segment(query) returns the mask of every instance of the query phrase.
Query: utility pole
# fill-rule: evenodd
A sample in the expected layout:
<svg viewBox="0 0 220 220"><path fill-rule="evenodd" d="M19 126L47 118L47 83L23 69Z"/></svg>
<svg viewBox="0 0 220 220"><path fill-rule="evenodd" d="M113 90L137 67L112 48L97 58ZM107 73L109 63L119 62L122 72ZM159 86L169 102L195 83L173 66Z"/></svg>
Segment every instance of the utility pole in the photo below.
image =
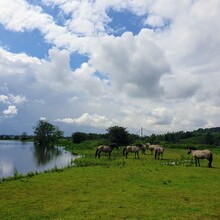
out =
<svg viewBox="0 0 220 220"><path fill-rule="evenodd" d="M143 128L141 126L141 137L143 137Z"/></svg>

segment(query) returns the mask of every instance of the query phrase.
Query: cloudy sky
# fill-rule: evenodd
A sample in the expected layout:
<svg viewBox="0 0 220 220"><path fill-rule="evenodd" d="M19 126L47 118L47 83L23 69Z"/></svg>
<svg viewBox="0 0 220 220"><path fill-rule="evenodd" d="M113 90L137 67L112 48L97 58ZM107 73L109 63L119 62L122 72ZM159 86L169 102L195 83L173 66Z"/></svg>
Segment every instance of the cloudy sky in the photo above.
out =
<svg viewBox="0 0 220 220"><path fill-rule="evenodd" d="M74 132L106 133L107 128L114 125L126 127L129 132L136 133L143 127L145 135L156 134L177 131L194 130L200 128L220 126L220 12L220 0L214 0L123 0L0 0L0 134L20 134L24 132L32 134L34 125L41 119L45 119L65 131L65 135L70 135Z"/></svg>

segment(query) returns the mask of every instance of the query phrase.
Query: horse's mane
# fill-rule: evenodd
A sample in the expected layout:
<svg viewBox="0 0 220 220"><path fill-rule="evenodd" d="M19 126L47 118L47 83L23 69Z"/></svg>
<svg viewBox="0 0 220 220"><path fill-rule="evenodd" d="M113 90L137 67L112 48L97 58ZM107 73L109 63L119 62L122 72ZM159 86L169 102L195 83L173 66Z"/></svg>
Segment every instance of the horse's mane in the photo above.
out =
<svg viewBox="0 0 220 220"><path fill-rule="evenodd" d="M189 150L199 150L195 147L188 147Z"/></svg>
<svg viewBox="0 0 220 220"><path fill-rule="evenodd" d="M113 148L111 147L116 147L117 146L116 143L112 143L108 146L110 147Z"/></svg>

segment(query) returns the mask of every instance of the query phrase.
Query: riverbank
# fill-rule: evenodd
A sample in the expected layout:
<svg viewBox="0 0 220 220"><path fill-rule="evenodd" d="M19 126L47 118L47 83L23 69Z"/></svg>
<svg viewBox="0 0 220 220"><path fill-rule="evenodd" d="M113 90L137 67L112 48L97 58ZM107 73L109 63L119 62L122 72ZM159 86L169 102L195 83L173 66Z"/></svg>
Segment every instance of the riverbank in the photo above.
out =
<svg viewBox="0 0 220 220"><path fill-rule="evenodd" d="M164 160L154 160L152 155L148 151L146 155L140 154L140 159L135 159L133 154L129 155L127 160L122 155L122 149L114 150L110 161L105 155L98 159L94 157L94 149L89 149L80 151L86 156L77 160L78 167L71 167L59 172L46 173L31 177L27 177L13 181L4 182L0 183L0 201L1 219L218 219L220 214L219 208L220 200L220 189L219 185L220 179L220 152L215 148L214 153L213 168L207 168L207 160L202 161L201 167L195 167L195 165L190 163L190 156L187 155L186 150L178 149L165 149ZM79 149L75 150L80 153Z"/></svg>

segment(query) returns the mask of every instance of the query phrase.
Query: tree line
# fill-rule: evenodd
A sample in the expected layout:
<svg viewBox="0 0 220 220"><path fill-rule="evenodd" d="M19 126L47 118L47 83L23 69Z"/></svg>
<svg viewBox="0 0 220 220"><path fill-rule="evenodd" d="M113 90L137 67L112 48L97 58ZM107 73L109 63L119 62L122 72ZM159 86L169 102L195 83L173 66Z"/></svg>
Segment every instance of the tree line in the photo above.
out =
<svg viewBox="0 0 220 220"><path fill-rule="evenodd" d="M0 140L14 139L24 141L32 139L36 144L41 145L54 145L58 143L59 139L67 138L72 140L72 142L77 144L84 141L99 140L103 140L106 144L111 143L116 143L120 146L123 146L134 143L145 143L158 144L162 143L181 144L197 144L216 145L220 145L220 127L206 128L200 128L196 130L192 131L188 131L168 132L164 134L158 134L160 135L153 134L149 136L145 136L141 137L138 135L129 133L126 128L118 126L109 127L104 134L86 133L77 131L72 133L71 137L64 137L64 132L57 127L45 120L39 120L33 128L34 130L34 135L30 136L25 132L20 135L13 136L11 135L0 135Z"/></svg>

